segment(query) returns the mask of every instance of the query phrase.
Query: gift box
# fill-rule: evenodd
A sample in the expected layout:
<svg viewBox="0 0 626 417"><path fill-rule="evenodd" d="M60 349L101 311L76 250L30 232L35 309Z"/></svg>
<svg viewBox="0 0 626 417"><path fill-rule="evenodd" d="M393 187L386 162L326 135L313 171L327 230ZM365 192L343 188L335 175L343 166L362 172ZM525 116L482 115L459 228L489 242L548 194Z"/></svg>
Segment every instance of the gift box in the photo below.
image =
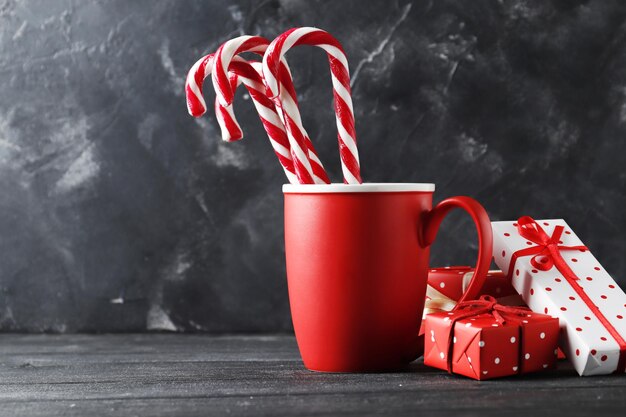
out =
<svg viewBox="0 0 626 417"><path fill-rule="evenodd" d="M561 330L560 345L580 375L594 375L624 372L626 364L626 295L563 219L540 220L536 221L529 217L522 217L516 222L493 222L494 256L496 263L511 280L514 287L533 311L549 314L560 319Z"/></svg>
<svg viewBox="0 0 626 417"><path fill-rule="evenodd" d="M452 310L465 292L470 282L474 272L474 268L467 266L449 266L429 269L425 305L422 316L422 320L419 332L418 342L420 346L419 356L423 355L424 339L424 320L427 314L439 312L447 312ZM487 273L485 281L481 290L481 294L495 297L499 304L513 306L523 306L524 302L505 275L500 270L492 270Z"/></svg>
<svg viewBox="0 0 626 417"><path fill-rule="evenodd" d="M467 266L452 266L448 267L434 268L429 270L425 305L423 317L429 314L436 312L449 311L453 309L468 287L474 272L474 268ZM492 270L487 273L485 281L481 289L481 294L495 297L499 304L514 306L524 305L522 298L512 286L510 281L501 270Z"/></svg>
<svg viewBox="0 0 626 417"><path fill-rule="evenodd" d="M481 296L480 300L463 302L453 311L429 314L425 320L425 347L424 364L472 378L482 380L546 370L554 367L556 361L559 332L558 319L543 314L535 313L524 307L511 307L497 304L494 298L489 296Z"/></svg>

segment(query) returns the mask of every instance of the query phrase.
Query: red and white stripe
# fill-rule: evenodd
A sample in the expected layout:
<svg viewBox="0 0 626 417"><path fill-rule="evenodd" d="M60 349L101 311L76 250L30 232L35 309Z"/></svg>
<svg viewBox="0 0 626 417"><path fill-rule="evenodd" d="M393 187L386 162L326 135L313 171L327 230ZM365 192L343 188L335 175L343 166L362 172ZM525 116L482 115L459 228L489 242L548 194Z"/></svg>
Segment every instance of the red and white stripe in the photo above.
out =
<svg viewBox="0 0 626 417"><path fill-rule="evenodd" d="M314 183L324 184L323 183L329 184L330 180L316 151L308 135L302 128L305 143L312 171ZM290 72L288 66L285 64L281 64L281 71L284 75L284 79L288 81L282 85L288 92L296 107L298 106L297 97ZM266 91L262 77L262 64L259 62L249 62L259 75L259 81L263 83L263 87L261 91L266 99L267 98ZM289 137L285 129L285 122L282 109L279 107L275 107L277 103L274 103L272 107L279 118L281 122L281 128L285 134L289 144ZM297 113L298 119L300 118L299 109ZM271 104L272 100L268 98Z"/></svg>
<svg viewBox="0 0 626 417"><path fill-rule="evenodd" d="M231 88L235 89L242 81L248 90L270 140L272 146L290 183L298 183L291 155L289 142L281 120L277 113L273 103L265 94L265 88L260 74L261 63L255 63L256 69L240 57L233 57L232 67L228 74ZM207 109L202 92L203 80L211 74L212 54L204 57L197 61L191 69L187 77L186 88L187 103L189 112L193 116L198 117L205 113ZM238 126L232 105L227 107L222 106L216 98L215 105L215 113L222 132L223 139L227 140L234 137L242 138L242 133ZM320 175L327 177L322 167Z"/></svg>
<svg viewBox="0 0 626 417"><path fill-rule="evenodd" d="M291 129L287 129L288 139L291 135L291 141L303 142L307 151L312 170L314 183L319 184L325 183L330 184L330 180L308 134L304 128L302 122L297 99L297 95L289 69L286 62L280 66L281 80L281 87L289 94L287 99L289 107L294 110L290 112L285 120L285 111L280 100L273 100L284 126L287 127L287 123L290 123ZM262 64L254 62L256 70L262 73Z"/></svg>
<svg viewBox="0 0 626 417"><path fill-rule="evenodd" d="M297 103L295 91L289 70L285 63L279 62L278 66L282 76L281 83L290 96L284 100L289 103L290 109L289 117L283 118L282 103L275 102L281 122L287 127L289 146L296 173L300 183L331 183L306 132L302 126L299 109ZM231 106L234 96L234 90L228 81L228 71L233 58L244 52L254 52L262 55L269 45L269 41L263 37L255 36L242 36L225 42L218 50L215 55L212 74L213 84L220 103L225 106Z"/></svg>
<svg viewBox="0 0 626 417"><path fill-rule="evenodd" d="M229 66L234 57L239 54L245 52L252 52L261 55L266 51L269 42L266 38L259 36L253 36L245 35L230 40L221 45L215 53L215 59L213 62L212 77L213 85L219 101L222 106L229 106L232 102L234 98L234 91L231 86L229 79Z"/></svg>
<svg viewBox="0 0 626 417"><path fill-rule="evenodd" d="M265 96L265 89L260 74L242 59L234 56L233 68L228 75L230 85L234 90L242 81L249 91L262 122L268 134L270 141L290 183L298 184L289 149L289 145L283 126L271 100ZM202 91L203 80L211 73L213 57L212 53L202 58L193 65L187 77L186 90L188 109L191 115L198 117L206 112L206 104L203 98ZM239 126L236 120L232 106L224 107L215 99L215 113L222 132L223 139L238 135L242 137L241 129L237 132L234 128Z"/></svg>
<svg viewBox="0 0 626 417"><path fill-rule="evenodd" d="M330 64L340 155L342 163L342 170L345 183L354 184L361 184L360 168L354 124L354 115L351 96L349 71L347 59L340 43L331 34L316 28L305 27L291 29L278 37L270 44L263 58L263 75L269 94L275 101L279 102L285 115L285 120L288 133L297 136L296 130L300 130L295 122L296 116L295 111L297 107L281 84L285 82L280 71L280 64L286 52L293 47L300 45L310 45L317 46L326 51Z"/></svg>
<svg viewBox="0 0 626 417"><path fill-rule="evenodd" d="M205 78L209 75L213 65L214 54L209 54L199 59L190 69L187 76L185 87L187 106L189 114L195 117L200 117L206 112L207 108L206 103L203 97L203 83ZM216 97L215 106L215 114L222 133L222 139L229 142L238 140L243 138L243 133L241 128L234 115L232 107L226 107L220 106ZM235 88L238 83L236 77L231 77L228 82L233 84Z"/></svg>
<svg viewBox="0 0 626 417"><path fill-rule="evenodd" d="M250 96L269 138L274 151L290 183L295 184L299 183L295 170L290 150L290 145L283 125L280 118L277 113L273 103L265 94L265 88L260 74L247 61L235 56L229 66L230 70L237 75L238 79L242 82L249 92Z"/></svg>

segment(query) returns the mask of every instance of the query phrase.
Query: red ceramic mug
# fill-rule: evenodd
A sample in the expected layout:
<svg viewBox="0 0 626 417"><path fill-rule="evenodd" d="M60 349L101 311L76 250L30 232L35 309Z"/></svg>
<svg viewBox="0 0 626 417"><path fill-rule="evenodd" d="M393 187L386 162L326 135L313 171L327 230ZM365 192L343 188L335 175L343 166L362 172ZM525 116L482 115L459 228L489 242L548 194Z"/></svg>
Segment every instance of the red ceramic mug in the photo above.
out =
<svg viewBox="0 0 626 417"><path fill-rule="evenodd" d="M285 234L288 287L293 324L298 345L305 366L310 370L332 372L362 372L400 369L416 358L419 350L418 337L424 303L429 263L429 248L445 215L453 208L462 208L470 214L478 231L479 248L475 274L463 299L469 299L477 296L490 264L492 253L492 231L487 213L479 203L468 197L451 197L432 207L434 184L371 184L356 185L337 184L319 185L284 185L285 205Z"/></svg>

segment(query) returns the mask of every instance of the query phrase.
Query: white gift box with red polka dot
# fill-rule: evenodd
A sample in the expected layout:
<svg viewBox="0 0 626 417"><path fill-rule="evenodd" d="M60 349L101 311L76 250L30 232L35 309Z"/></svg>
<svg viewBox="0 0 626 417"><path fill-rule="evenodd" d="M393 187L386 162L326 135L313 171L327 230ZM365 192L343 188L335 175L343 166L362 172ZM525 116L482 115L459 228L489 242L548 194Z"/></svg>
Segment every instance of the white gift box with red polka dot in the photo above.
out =
<svg viewBox="0 0 626 417"><path fill-rule="evenodd" d="M580 375L598 375L624 371L623 367L624 357L620 362L620 354L625 355L624 339L626 339L626 295L601 265L589 250L559 250L560 255L578 278L571 284L564 278L562 273L554 266L547 270L540 270L531 263L532 256L523 256L518 258L509 274L509 269L512 253L536 245L519 235L516 221L492 222L494 259L497 265L511 278L513 287L517 290L531 310L559 318L561 328L560 345ZM557 225L565 227L558 244L565 246L580 246L584 245L564 220L560 219L535 220L550 237ZM583 301L572 285L579 285L598 311L594 313L591 307Z"/></svg>

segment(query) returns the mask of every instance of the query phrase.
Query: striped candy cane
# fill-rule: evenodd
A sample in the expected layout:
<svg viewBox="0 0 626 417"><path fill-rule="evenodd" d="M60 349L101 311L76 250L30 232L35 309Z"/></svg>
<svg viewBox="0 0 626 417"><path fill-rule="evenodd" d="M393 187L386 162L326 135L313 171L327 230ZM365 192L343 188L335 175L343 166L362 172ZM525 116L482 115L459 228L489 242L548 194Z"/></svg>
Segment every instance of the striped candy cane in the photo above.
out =
<svg viewBox="0 0 626 417"><path fill-rule="evenodd" d="M290 183L297 184L298 180L290 151L290 145L281 120L277 113L273 103L265 94L265 88L260 73L256 71L251 64L239 57L235 57L229 66L231 71L237 75L249 92L250 96L269 138L274 151L280 162Z"/></svg>
<svg viewBox="0 0 626 417"><path fill-rule="evenodd" d="M321 47L327 54L330 64L339 146L344 182L350 184L357 184L361 183L360 169L354 124L354 116L352 104L348 63L342 47L338 41L330 34L320 29L308 27L290 29L278 37L268 47L263 59L263 76L270 96L281 103L286 116L292 115L292 104L289 100L281 85L283 81L279 69L281 60L290 48L300 45L311 45ZM288 117L286 118L288 133L292 127Z"/></svg>
<svg viewBox="0 0 626 417"><path fill-rule="evenodd" d="M277 106L283 125L292 124L293 126L287 130L292 158L300 183L331 183L307 133L302 126L300 114L290 72L286 64L279 62L278 66L281 76L281 82L289 97L284 100L289 103L291 113L285 119L281 103L275 102ZM226 42L219 48L215 55L212 74L213 84L220 103L225 106L231 106L234 96L234 92L229 82L228 71L232 59L240 53L247 52L253 52L261 54L266 50L269 44L268 40L259 36L242 36Z"/></svg>
<svg viewBox="0 0 626 417"><path fill-rule="evenodd" d="M235 56L233 64L234 68L228 72L229 84L235 88L242 82L247 88L268 135L273 148L290 183L298 183L289 149L289 144L281 122L270 99L265 96L265 89L260 74L249 64L241 58ZM189 113L197 117L207 112L202 93L203 80L210 75L214 55L210 54L200 59L191 69L187 77L186 92ZM215 105L215 110L218 122L222 131L223 139L238 133L232 127L238 125L232 106L223 107L216 98Z"/></svg>
<svg viewBox="0 0 626 417"><path fill-rule="evenodd" d="M236 55L245 52L252 52L261 55L265 52L269 43L267 39L260 36L253 36L245 35L230 40L221 45L215 53L215 60L213 61L212 78L213 84L218 100L222 106L227 106L231 105L234 98L234 91L230 83L229 76L229 67L230 63Z"/></svg>
<svg viewBox="0 0 626 417"><path fill-rule="evenodd" d="M316 151L310 138L302 125L296 93L291 74L287 65L281 65L281 78L288 80L287 82L281 85L285 88L298 111L296 112L298 127L307 148L309 158L313 172L315 183L324 183L329 184L330 180ZM276 107L278 116L280 117L283 126L285 126L284 112L279 102L275 101L274 104ZM256 69L258 73L262 75L262 64L258 62L251 62L252 66ZM265 86L263 91L266 93Z"/></svg>
<svg viewBox="0 0 626 417"><path fill-rule="evenodd" d="M206 112L207 108L206 103L203 97L203 81L210 73L213 64L214 54L210 54L201 58L193 65L189 71L186 79L185 88L188 110L189 114L195 117L200 117ZM217 120L221 130L223 140L229 142L238 140L243 138L243 133L234 115L232 107L225 107L221 106L216 98L214 107ZM229 85L231 83L236 87L238 83L236 76L228 78Z"/></svg>
<svg viewBox="0 0 626 417"><path fill-rule="evenodd" d="M289 68L286 63L280 65L281 78L288 81L280 85L288 92L289 100L294 103L291 105L297 110L293 113L294 121L298 128L297 132L299 140L303 140L307 148L309 159L313 173L313 179L316 184L330 184L330 180L313 144L309 135L304 128L300 114L300 109L298 105L298 99ZM279 100L273 100L283 125L286 126L285 117L285 113ZM254 62L254 68L262 75L263 73L263 64Z"/></svg>

